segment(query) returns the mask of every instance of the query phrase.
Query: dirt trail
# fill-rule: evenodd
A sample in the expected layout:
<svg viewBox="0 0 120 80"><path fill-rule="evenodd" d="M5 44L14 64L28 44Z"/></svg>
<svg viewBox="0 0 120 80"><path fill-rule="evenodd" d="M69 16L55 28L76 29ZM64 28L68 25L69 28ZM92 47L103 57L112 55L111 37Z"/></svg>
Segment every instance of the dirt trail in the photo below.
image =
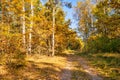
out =
<svg viewBox="0 0 120 80"><path fill-rule="evenodd" d="M13 69L13 71L10 67L10 70L7 66L7 69L4 65L0 65L0 80L20 80L18 79L23 80L104 80L100 77L99 77L97 73L94 68L93 68L89 65L85 59L79 56L74 55L60 56L51 57L45 56L33 55L35 56L28 56L28 58L26 58L26 63L28 64L24 67L20 69L15 69L17 70Z"/></svg>
<svg viewBox="0 0 120 80"><path fill-rule="evenodd" d="M62 73L60 79L61 80L71 80L72 75L71 71L72 67L71 64L73 63L69 62L68 62L66 66L62 71Z"/></svg>
<svg viewBox="0 0 120 80"><path fill-rule="evenodd" d="M77 61L79 61L80 66L81 65L85 72L89 74L92 78L92 80L103 80L100 76L99 78L97 71L92 67L88 64L86 60L80 57L79 58L78 56Z"/></svg>
<svg viewBox="0 0 120 80"><path fill-rule="evenodd" d="M72 73L72 69L74 69L75 68L75 65L73 64L73 62L77 62L78 65L80 65L84 71L85 72L88 74L88 76L90 76L91 78L90 80L103 80L101 77L98 76L97 72L95 70L95 69L90 66L87 62L87 61L79 56L74 56L74 55L71 55L67 57L68 61L65 68L62 70L62 73L60 77L61 77L60 80L72 80L72 75L74 74ZM82 79L77 79L77 80L82 80ZM86 76L83 76L86 77ZM89 80L89 79L88 80Z"/></svg>

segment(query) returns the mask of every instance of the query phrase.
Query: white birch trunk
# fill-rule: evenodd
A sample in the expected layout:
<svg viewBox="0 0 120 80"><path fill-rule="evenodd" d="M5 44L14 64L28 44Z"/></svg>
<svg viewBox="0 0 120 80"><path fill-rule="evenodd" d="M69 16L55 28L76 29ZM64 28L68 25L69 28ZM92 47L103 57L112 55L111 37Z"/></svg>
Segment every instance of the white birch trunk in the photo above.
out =
<svg viewBox="0 0 120 80"><path fill-rule="evenodd" d="M22 22L23 20L22 24L22 28L23 40L23 46L26 51L26 39L25 32L26 34L25 23L25 1L23 0L23 15L22 18L23 18Z"/></svg>
<svg viewBox="0 0 120 80"><path fill-rule="evenodd" d="M53 7L53 28L52 41L52 56L56 55L55 54L55 7Z"/></svg>
<svg viewBox="0 0 120 80"><path fill-rule="evenodd" d="M31 55L31 53L32 41L32 33L33 21L34 12L33 9L33 0L31 0L31 19L30 24L30 28L29 32L30 30L29 37L29 49L28 50Z"/></svg>

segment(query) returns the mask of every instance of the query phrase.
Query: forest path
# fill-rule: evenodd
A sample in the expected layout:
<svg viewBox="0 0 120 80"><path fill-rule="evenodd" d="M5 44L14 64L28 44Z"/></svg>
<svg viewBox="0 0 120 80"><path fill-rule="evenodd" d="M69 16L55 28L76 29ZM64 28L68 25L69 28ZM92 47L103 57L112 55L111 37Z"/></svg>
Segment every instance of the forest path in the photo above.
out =
<svg viewBox="0 0 120 80"><path fill-rule="evenodd" d="M98 74L96 70L92 67L90 65L87 60L86 60L83 58L79 56L73 55L69 55L65 58L67 58L67 61L65 69L62 70L62 75L60 77L62 78L59 80L84 80L82 79L87 80L104 80L99 76L98 75Z"/></svg>
<svg viewBox="0 0 120 80"><path fill-rule="evenodd" d="M98 74L95 70L95 69L90 66L86 59L83 58L79 56L73 54L53 56L54 57L47 56L36 54L34 55L28 55L30 56L26 57L25 62L25 66L20 68L15 69L10 67L11 66L4 65L0 65L0 80L103 80L102 78L98 76ZM13 64L12 66L14 66Z"/></svg>
<svg viewBox="0 0 120 80"><path fill-rule="evenodd" d="M84 58L80 57L76 58L80 65L82 66L83 70L91 76L92 80L104 80L99 76L98 75L98 74L96 70L88 64L88 63Z"/></svg>
<svg viewBox="0 0 120 80"><path fill-rule="evenodd" d="M60 80L71 80L72 76L72 70L74 66L73 67L72 63L73 62L68 60L70 59L71 61L71 58L72 57L68 56L65 58L67 59L66 66L64 66L64 67L61 71Z"/></svg>
<svg viewBox="0 0 120 80"><path fill-rule="evenodd" d="M66 68L65 66L63 70L62 68L62 72L60 73L62 73L60 77L60 80L71 80L72 75L71 68L72 70L71 62L68 62L66 66Z"/></svg>

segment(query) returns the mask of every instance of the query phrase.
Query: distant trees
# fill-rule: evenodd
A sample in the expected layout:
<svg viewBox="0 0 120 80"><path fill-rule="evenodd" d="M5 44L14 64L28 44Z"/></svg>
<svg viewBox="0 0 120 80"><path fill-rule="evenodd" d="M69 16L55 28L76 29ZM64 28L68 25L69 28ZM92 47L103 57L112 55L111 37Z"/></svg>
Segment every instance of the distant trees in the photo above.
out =
<svg viewBox="0 0 120 80"><path fill-rule="evenodd" d="M84 45L85 51L87 50L87 45L88 39L91 35L92 34L94 29L93 22L93 18L92 9L91 9L93 6L90 1L91 0L87 0L83 2L82 1L77 3L77 6L75 8L76 12L75 16L76 14L76 20L78 20L78 25L79 25L78 29L80 32L81 36L82 36L85 43L85 47Z"/></svg>
<svg viewBox="0 0 120 80"><path fill-rule="evenodd" d="M84 1L86 2L78 2L78 5L76 7L76 14L78 15L79 27L80 25L79 30L83 35L83 39L85 35L87 40L86 46L87 45L86 47L88 52L94 52L98 51L107 52L119 52L120 46L120 44L115 41L118 41L120 38L120 33L119 29L120 29L119 25L120 25L119 19L120 17L119 13L120 7L118 7L120 3L119 4L119 0L103 0L99 1L95 4L91 4L93 3L89 0ZM94 6L91 6L92 5Z"/></svg>

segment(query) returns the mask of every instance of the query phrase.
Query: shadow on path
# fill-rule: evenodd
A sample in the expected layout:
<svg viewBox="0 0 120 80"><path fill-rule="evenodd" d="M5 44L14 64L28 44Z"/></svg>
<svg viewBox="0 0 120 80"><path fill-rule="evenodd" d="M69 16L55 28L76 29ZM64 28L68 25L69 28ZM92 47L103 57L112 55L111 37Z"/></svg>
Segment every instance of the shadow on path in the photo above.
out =
<svg viewBox="0 0 120 80"><path fill-rule="evenodd" d="M79 56L74 55L70 54L65 56L66 57L68 62L67 62L66 66L66 70L65 68L62 72L61 80L104 80L99 76L98 76L97 72L93 69L95 68L90 67L86 60L82 58Z"/></svg>

